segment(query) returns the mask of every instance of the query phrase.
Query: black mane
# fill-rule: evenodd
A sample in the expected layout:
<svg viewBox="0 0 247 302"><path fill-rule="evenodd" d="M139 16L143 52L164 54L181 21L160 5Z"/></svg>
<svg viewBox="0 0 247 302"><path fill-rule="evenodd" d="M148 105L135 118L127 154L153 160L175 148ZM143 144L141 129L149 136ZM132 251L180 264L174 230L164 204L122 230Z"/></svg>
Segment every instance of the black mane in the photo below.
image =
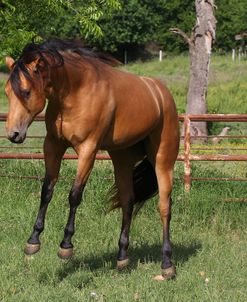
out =
<svg viewBox="0 0 247 302"><path fill-rule="evenodd" d="M64 40L53 38L39 44L32 42L26 45L23 50L21 55L15 63L9 79L11 84L12 88L17 96L22 100L22 92L20 88L20 70L29 82L33 83L33 80L28 70L25 65L29 64L39 58L42 60L44 67L48 70L52 67L59 67L64 65L64 58L61 52L68 52L75 53L86 59L94 59L95 62L100 61L113 66L119 65L118 64L117 60L107 55L102 53L96 52L84 46L83 42L80 40ZM51 60L47 61L47 56Z"/></svg>

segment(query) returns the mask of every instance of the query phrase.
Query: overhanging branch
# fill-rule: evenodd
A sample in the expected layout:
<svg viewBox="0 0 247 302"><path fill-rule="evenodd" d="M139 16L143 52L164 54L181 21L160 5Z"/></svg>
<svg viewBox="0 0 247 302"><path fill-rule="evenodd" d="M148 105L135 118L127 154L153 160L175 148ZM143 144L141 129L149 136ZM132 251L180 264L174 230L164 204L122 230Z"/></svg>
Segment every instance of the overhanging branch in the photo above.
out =
<svg viewBox="0 0 247 302"><path fill-rule="evenodd" d="M184 40L185 42L189 44L189 46L194 46L191 40L186 33L181 30L182 29L176 28L170 28L169 31L176 34L180 35Z"/></svg>

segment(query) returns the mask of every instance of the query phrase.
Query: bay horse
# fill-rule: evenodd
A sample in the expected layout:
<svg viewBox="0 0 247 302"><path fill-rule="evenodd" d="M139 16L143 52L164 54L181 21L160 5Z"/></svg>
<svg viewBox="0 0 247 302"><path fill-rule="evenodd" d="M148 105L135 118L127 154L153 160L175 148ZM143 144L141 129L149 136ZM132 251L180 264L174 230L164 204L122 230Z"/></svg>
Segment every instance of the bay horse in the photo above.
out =
<svg viewBox="0 0 247 302"><path fill-rule="evenodd" d="M39 44L33 42L26 45L17 61L10 57L6 57L6 64L10 71L5 90L9 103L9 109L6 124L6 133L9 140L14 143L21 143L25 140L27 129L34 119L47 105L45 119L47 133L44 141L45 175L41 193L41 203L33 230L24 250L25 254L32 255L40 250L40 235L44 228L45 215L53 194L53 190L58 178L62 158L67 148L72 147L78 155L78 163L77 172L69 196L70 211L62 242L57 255L65 260L73 255L73 245L71 241L75 228L75 215L82 198L83 191L94 164L97 150L107 150L113 163L116 189L113 207L122 207L122 223L117 261L117 266L120 270L129 264L127 252L129 241L129 232L134 208L141 205L158 191L160 216L163 225L162 268L163 279L174 278L176 271L171 259L171 247L169 229L171 214L171 196L174 164L178 155L179 141L179 128L176 108L172 95L161 82L153 78L138 76L114 68L116 61L110 57L87 48L78 40L69 40L51 39Z"/></svg>

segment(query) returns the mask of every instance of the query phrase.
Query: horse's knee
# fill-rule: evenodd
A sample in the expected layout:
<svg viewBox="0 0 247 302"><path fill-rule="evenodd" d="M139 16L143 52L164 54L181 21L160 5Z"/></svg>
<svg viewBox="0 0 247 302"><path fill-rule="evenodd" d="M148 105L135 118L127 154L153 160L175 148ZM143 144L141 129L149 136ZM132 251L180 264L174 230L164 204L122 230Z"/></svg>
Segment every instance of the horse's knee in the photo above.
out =
<svg viewBox="0 0 247 302"><path fill-rule="evenodd" d="M43 186L42 184L41 197L41 201L45 203L49 203L51 199L53 194L54 188L55 183L50 180L51 179L46 178L44 181Z"/></svg>

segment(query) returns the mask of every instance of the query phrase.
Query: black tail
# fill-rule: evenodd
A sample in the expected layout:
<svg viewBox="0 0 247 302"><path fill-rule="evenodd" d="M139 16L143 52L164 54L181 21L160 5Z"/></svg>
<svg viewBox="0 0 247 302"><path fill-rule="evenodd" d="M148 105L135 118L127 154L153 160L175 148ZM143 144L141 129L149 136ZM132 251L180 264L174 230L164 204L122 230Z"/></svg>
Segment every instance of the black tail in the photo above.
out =
<svg viewBox="0 0 247 302"><path fill-rule="evenodd" d="M134 196L135 196L134 203L134 211L133 216L135 216L147 200L157 194L158 190L157 178L153 167L146 157L144 160L137 165L134 169L133 174ZM118 191L116 187L117 186L113 186L110 191L110 200L112 204L109 210L110 211L117 208L121 207Z"/></svg>

